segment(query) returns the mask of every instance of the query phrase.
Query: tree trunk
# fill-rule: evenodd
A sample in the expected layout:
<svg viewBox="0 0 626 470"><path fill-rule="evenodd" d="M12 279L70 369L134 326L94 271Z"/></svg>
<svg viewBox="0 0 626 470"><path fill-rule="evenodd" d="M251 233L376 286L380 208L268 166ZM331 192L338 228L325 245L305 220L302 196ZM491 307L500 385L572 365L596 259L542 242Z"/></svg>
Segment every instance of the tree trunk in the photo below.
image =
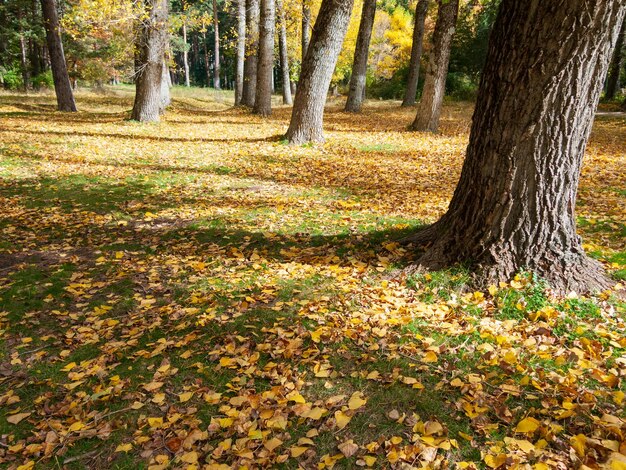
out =
<svg viewBox="0 0 626 470"><path fill-rule="evenodd" d="M302 0L302 34L301 53L302 51L301 63L303 64L305 59L309 44L310 40L311 20L311 13L310 9L309 0Z"/></svg>
<svg viewBox="0 0 626 470"><path fill-rule="evenodd" d="M609 100L613 99L620 87L620 77L622 66L622 55L626 37L626 20L624 20L622 24L609 70L605 98Z"/></svg>
<svg viewBox="0 0 626 470"><path fill-rule="evenodd" d="M255 101L253 112L263 116L269 116L272 110L271 107L274 53L275 12L275 4L274 0L260 0L261 7L259 37L258 63L256 93Z"/></svg>
<svg viewBox="0 0 626 470"><path fill-rule="evenodd" d="M219 26L217 4L217 0L213 0L213 12L214 34L214 67L213 72L214 80L214 87L217 91L221 89L220 76L221 71L220 64L220 47Z"/></svg>
<svg viewBox="0 0 626 470"><path fill-rule="evenodd" d="M26 92L28 91L30 79L29 74L27 54L26 44L24 36L21 32L20 34L20 42L21 54L20 59L23 84L24 91Z"/></svg>
<svg viewBox="0 0 626 470"><path fill-rule="evenodd" d="M168 7L167 0L147 0L144 4L147 15L141 22L137 36L138 63L139 67L137 72L135 100L131 115L131 119L143 122L156 122L164 108L165 90L162 83L164 79L164 56L168 38L167 29Z"/></svg>
<svg viewBox="0 0 626 470"><path fill-rule="evenodd" d="M308 142L323 142L323 114L325 102L332 76L348 26L354 0L323 0L313 30L310 44L302 69L297 89L290 125L286 136L291 144L300 144Z"/></svg>
<svg viewBox="0 0 626 470"><path fill-rule="evenodd" d="M423 39L425 27L425 21L430 0L420 0L416 6L412 44L408 78L403 101L401 106L406 107L413 106L416 101L417 90L419 78L420 62L422 53Z"/></svg>
<svg viewBox="0 0 626 470"><path fill-rule="evenodd" d="M207 32L203 32L202 37L203 35L203 45L204 59L205 71L207 83L207 87L210 87L211 83L211 77L210 60L207 46L206 33Z"/></svg>
<svg viewBox="0 0 626 470"><path fill-rule="evenodd" d="M451 46L458 14L459 0L439 0L438 16L433 35L432 46L422 96L418 108L416 117L411 127L411 130L437 132L445 90L445 85L449 62Z"/></svg>
<svg viewBox="0 0 626 470"><path fill-rule="evenodd" d="M283 104L288 105L293 105L291 90L290 70L289 63L288 53L287 34L285 16L283 0L277 0L277 8L279 16L280 30L279 43L282 78L282 86Z"/></svg>
<svg viewBox="0 0 626 470"><path fill-rule="evenodd" d="M162 68L161 86L160 101L159 113L163 114L165 110L171 103L170 88L172 84L168 66L165 60L164 60Z"/></svg>
<svg viewBox="0 0 626 470"><path fill-rule="evenodd" d="M242 96L242 104L249 107L253 107L255 103L256 91L258 56L259 26L260 9L259 0L246 0L246 23L247 27L246 44L246 57L244 65L244 86Z"/></svg>
<svg viewBox="0 0 626 470"><path fill-rule="evenodd" d="M60 32L59 21L54 0L41 0L42 10L49 54L57 102L57 109L60 111L73 112L77 111L67 69Z"/></svg>
<svg viewBox="0 0 626 470"><path fill-rule="evenodd" d="M236 67L235 94L235 106L241 105L243 91L244 81L245 46L246 46L246 0L237 0L237 44Z"/></svg>
<svg viewBox="0 0 626 470"><path fill-rule="evenodd" d="M492 32L473 119L470 140L460 179L447 212L438 222L412 237L414 241L432 243L418 263L437 269L460 262L467 262L479 272L484 283L510 279L519 270L528 270L547 280L557 292L601 290L609 285L598 262L587 258L576 233L575 200L583 156L609 63L611 46L615 44L626 6L622 0L569 0L565 2L548 2L541 0L503 0Z"/></svg>
<svg viewBox="0 0 626 470"><path fill-rule="evenodd" d="M370 43L376 10L376 0L364 0L362 11L360 25L354 55L354 59L345 111L350 112L360 112L362 105L365 92L367 67Z"/></svg>
<svg viewBox="0 0 626 470"><path fill-rule="evenodd" d="M183 38L183 64L184 68L185 86L190 88L189 65L188 59L187 40L187 29L186 24L184 21L182 26Z"/></svg>

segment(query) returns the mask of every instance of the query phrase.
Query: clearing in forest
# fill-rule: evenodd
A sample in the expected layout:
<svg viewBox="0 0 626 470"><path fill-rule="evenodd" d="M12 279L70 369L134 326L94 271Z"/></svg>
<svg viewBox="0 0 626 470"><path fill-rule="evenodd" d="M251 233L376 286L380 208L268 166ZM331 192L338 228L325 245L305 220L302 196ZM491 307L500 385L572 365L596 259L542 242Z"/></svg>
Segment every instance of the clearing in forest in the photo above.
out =
<svg viewBox="0 0 626 470"><path fill-rule="evenodd" d="M439 468L571 468L582 464L624 469L626 458L626 305L617 289L592 298L553 299L541 281L521 273L515 280L478 293L467 287L470 275L462 269L404 277L393 275L415 258L414 249L396 242L421 224L435 221L444 212L458 178L469 133L471 105L446 104L439 135L406 131L415 111L390 102L368 103L363 114L346 114L331 106L325 118L326 145L293 147L282 142L290 110L279 106L267 120L228 106L232 97L203 90L174 90L174 103L160 124L143 125L125 120L132 105L132 88L118 87L108 95L78 94L79 113L57 114L52 96L2 94L0 107L0 462L10 468L229 468L334 468L409 466ZM579 229L588 253L604 262L614 279L626 280L625 117L598 116L585 161L578 200Z"/></svg>

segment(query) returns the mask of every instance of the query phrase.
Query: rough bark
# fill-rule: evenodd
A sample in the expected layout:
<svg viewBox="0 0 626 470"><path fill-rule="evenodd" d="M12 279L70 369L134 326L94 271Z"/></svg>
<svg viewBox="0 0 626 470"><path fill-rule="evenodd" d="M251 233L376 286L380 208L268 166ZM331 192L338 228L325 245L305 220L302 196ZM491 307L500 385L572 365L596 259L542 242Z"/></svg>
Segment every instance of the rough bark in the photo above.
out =
<svg viewBox="0 0 626 470"><path fill-rule="evenodd" d="M301 63L304 63L310 40L311 20L311 13L310 9L309 0L302 0L302 26L301 51L302 55L301 59Z"/></svg>
<svg viewBox="0 0 626 470"><path fill-rule="evenodd" d="M237 43L235 91L235 107L241 104L244 82L244 69L245 57L246 35L246 0L237 0Z"/></svg>
<svg viewBox="0 0 626 470"><path fill-rule="evenodd" d="M459 262L470 263L485 281L509 280L518 270L529 270L546 279L557 292L590 291L604 288L609 284L599 263L586 257L576 230L575 201L583 156L609 63L611 46L616 40L626 7L622 0L569 0L565 2L546 2L542 0L503 0L493 29L473 120L469 144L460 179L447 212L437 223L411 237L417 242L430 244L419 262L424 267L439 268Z"/></svg>
<svg viewBox="0 0 626 470"><path fill-rule="evenodd" d="M159 120L159 116L163 109L164 88L162 83L164 79L164 56L168 38L167 28L168 6L167 0L148 0L143 4L146 9L147 17L141 20L137 37L137 51L138 67L136 81L136 89L134 105L131 115L131 119L143 122L155 122Z"/></svg>
<svg viewBox="0 0 626 470"><path fill-rule="evenodd" d="M54 0L41 0L42 11L49 55L57 101L57 107L58 111L73 112L77 111L66 65L63 47L61 39L59 21Z"/></svg>
<svg viewBox="0 0 626 470"><path fill-rule="evenodd" d="M353 0L323 0L313 30L311 39L305 60L303 64L295 98L290 124L286 136L291 144L300 144L308 142L323 142L323 115L324 107L333 72L345 37L353 5Z"/></svg>
<svg viewBox="0 0 626 470"><path fill-rule="evenodd" d="M184 21L182 26L183 40L183 60L184 74L185 86L190 88L189 63L188 59L187 40L187 29L186 24Z"/></svg>
<svg viewBox="0 0 626 470"><path fill-rule="evenodd" d="M213 79L214 87L217 91L221 89L220 77L221 70L220 61L220 46L219 25L217 4L217 0L213 0L213 13L214 35L214 58Z"/></svg>
<svg viewBox="0 0 626 470"><path fill-rule="evenodd" d="M423 41L425 26L425 21L430 0L420 0L417 4L414 19L414 27L412 41L412 45L408 76L407 81L404 98L401 106L406 107L413 106L416 101L417 90L419 79L420 61L423 47Z"/></svg>
<svg viewBox="0 0 626 470"><path fill-rule="evenodd" d="M172 84L168 66L165 60L164 60L162 68L161 84L160 89L160 98L159 113L162 114L164 113L166 108L170 105L171 101L170 90Z"/></svg>
<svg viewBox="0 0 626 470"><path fill-rule="evenodd" d="M249 107L253 107L255 103L258 61L259 22L260 12L260 7L259 0L246 0L246 24L247 28L246 43L246 58L244 64L244 86L242 96L242 104Z"/></svg>
<svg viewBox="0 0 626 470"><path fill-rule="evenodd" d="M256 95L253 113L268 117L272 111L271 105L273 73L274 51L275 13L275 4L274 0L260 0L261 9L260 20L257 75Z"/></svg>
<svg viewBox="0 0 626 470"><path fill-rule="evenodd" d="M610 100L614 98L620 87L620 77L622 66L623 54L623 50L626 39L626 20L624 20L620 30L609 70L605 97Z"/></svg>
<svg viewBox="0 0 626 470"><path fill-rule="evenodd" d="M364 0L363 5L359 29L356 43L348 96L345 108L346 112L360 112L362 106L365 93L367 67L370 43L376 10L376 0Z"/></svg>
<svg viewBox="0 0 626 470"><path fill-rule="evenodd" d="M439 0L438 16L432 40L432 47L427 68L423 92L419 103L416 117L411 127L412 130L436 132L438 128L442 104L445 92L445 85L449 62L451 46L458 14L459 0Z"/></svg>

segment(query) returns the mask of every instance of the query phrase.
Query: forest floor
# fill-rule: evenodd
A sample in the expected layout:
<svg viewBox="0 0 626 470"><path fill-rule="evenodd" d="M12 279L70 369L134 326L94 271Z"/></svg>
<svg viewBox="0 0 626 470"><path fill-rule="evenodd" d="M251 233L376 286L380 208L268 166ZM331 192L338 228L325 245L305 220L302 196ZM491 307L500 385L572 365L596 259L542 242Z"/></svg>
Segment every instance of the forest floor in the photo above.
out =
<svg viewBox="0 0 626 470"><path fill-rule="evenodd" d="M468 288L469 274L461 268L404 278L393 274L414 260L414 249L395 242L422 224L436 220L445 210L459 175L469 131L471 104L446 104L439 135L407 132L414 110L399 109L398 103L370 102L361 115L346 114L331 106L325 118L326 145L294 147L282 142L290 110L279 106L267 120L229 106L229 94L175 89L173 105L160 124L144 125L128 121L133 89L121 87L104 94L78 93L78 114L57 114L52 95L0 94L0 464L4 468L356 468L626 468L626 305L615 290L592 297L553 298L542 282L523 273L509 283L478 291ZM615 280L626 280L626 117L605 115L597 118L585 161L578 203L579 227L587 252L602 261Z"/></svg>

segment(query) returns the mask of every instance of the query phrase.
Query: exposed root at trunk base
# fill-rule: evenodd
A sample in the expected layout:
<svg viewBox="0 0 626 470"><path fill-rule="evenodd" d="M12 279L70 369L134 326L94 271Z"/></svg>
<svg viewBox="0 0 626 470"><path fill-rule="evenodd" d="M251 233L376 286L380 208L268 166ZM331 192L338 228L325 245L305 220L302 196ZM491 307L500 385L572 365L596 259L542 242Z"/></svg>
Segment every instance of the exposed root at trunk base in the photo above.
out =
<svg viewBox="0 0 626 470"><path fill-rule="evenodd" d="M404 269L403 273L407 275L444 269L462 264L468 266L472 272L472 288L484 289L491 285L497 285L501 282L509 282L520 271L532 272L547 282L555 295L565 295L571 292L582 294L601 292L613 286L615 282L608 278L601 263L586 256L581 248L575 247L568 251L558 255L546 252L541 255L513 253L501 246L494 246L487 250L483 249L480 256L470 256L471 251L460 240L447 237L439 224L433 224L402 240L403 243L412 243L425 249L423 255L413 264Z"/></svg>

